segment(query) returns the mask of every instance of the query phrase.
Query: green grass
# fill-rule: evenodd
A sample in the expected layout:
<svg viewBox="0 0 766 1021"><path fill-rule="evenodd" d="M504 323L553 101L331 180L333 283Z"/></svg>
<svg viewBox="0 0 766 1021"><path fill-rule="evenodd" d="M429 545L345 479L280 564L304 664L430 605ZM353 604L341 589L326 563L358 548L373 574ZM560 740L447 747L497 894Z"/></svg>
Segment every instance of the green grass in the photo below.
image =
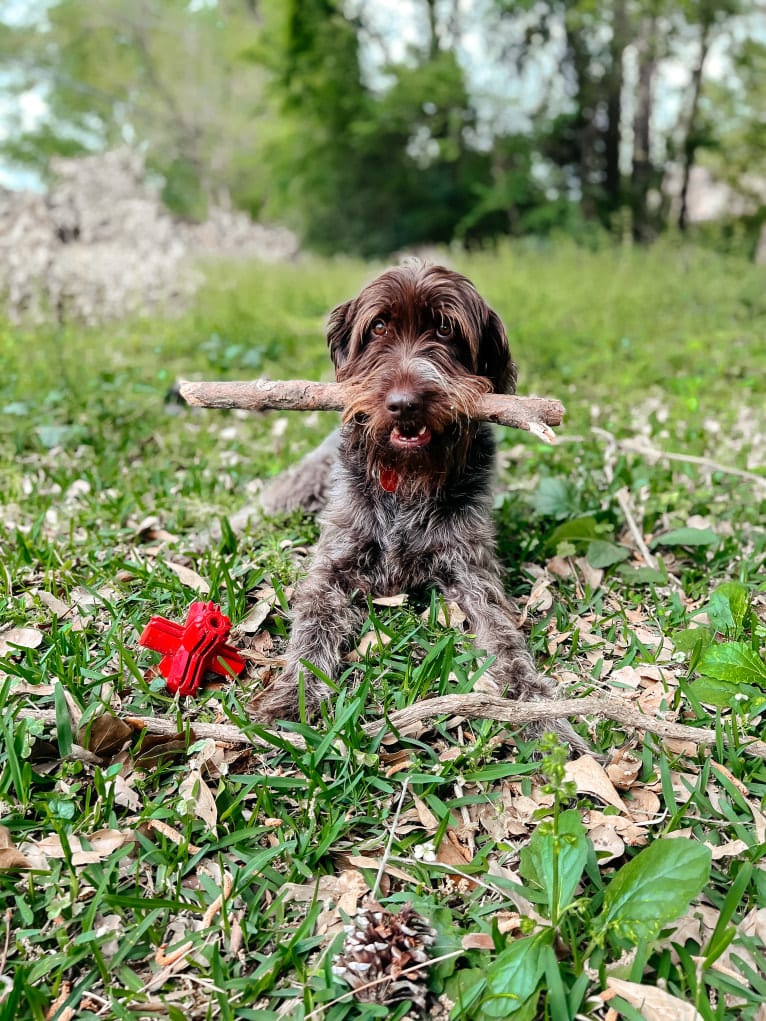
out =
<svg viewBox="0 0 766 1021"><path fill-rule="evenodd" d="M322 331L325 315L380 268L353 262L305 261L289 266L211 266L208 286L187 315L97 328L0 326L0 643L12 628L31 629L0 657L0 772L2 905L0 1017L42 1020L53 1003L80 1018L303 1018L347 991L329 972L343 938L339 895L357 882L371 888L405 777L409 783L380 900L393 910L410 901L438 928L437 953L454 955L432 968L430 991L452 1018L597 1016L609 975L668 990L710 1019L755 1019L766 990L765 960L747 913L766 908L763 762L736 745L763 732L766 616L766 489L709 464L651 459L623 445L637 437L661 450L765 475L766 301L762 270L703 251L673 248L592 251L529 244L454 259L505 319L520 372L520 391L561 396L569 410L560 443L551 449L515 432L502 435L497 532L508 591L523 604L534 585L540 595L525 623L538 662L577 694L626 692L653 711L720 730L712 750L662 744L601 721L578 724L601 754L629 750L635 767L620 793L634 816L604 804L585 781L568 788L550 748L543 762L550 790L543 794L539 750L491 721L442 721L416 735L367 740L360 724L435 693L471 690L485 666L464 634L443 624L438 601L372 608L367 624L385 643L365 655L327 718L301 731L307 748L217 749L188 737L190 720L249 723L248 702L274 664L251 666L249 679L211 688L181 705L168 696L137 636L154 613L181 620L195 595L168 563L196 570L236 625L267 586L275 606L260 632L237 640L277 660L289 630L289 597L317 530L310 519L264 521L245 536L200 542L200 535L253 499L253 481L283 469L326 433L334 417L195 412L163 400L174 378L331 377ZM608 915L626 866L645 845L659 848L638 870L666 901L662 883L674 833L689 847L718 847L701 892L687 894L699 917L678 935L669 919L650 937L631 929L630 911ZM149 715L175 722L177 737L158 739L95 722L106 709L115 717ZM347 998L323 1011L326 1019L400 1017L407 1008L364 1005ZM651 571L638 559L617 494L623 491L659 566ZM541 862L561 861L555 890L572 888L567 904L555 899ZM182 967L163 975L163 954L191 942ZM466 949L460 940L480 934L493 949ZM628 1019L642 1014L620 998L609 1001ZM201 783L214 797L215 820L200 798ZM55 712L56 724L21 714L30 710ZM521 870L524 901L508 883ZM36 869L19 871L14 846ZM527 987L524 1004L502 998Z"/></svg>

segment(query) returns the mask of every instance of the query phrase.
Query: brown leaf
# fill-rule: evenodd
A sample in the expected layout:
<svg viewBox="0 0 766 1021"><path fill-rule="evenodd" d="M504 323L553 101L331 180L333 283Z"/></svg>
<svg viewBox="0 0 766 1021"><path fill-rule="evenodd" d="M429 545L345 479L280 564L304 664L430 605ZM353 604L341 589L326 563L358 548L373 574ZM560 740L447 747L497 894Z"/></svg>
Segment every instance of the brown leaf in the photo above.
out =
<svg viewBox="0 0 766 1021"><path fill-rule="evenodd" d="M96 755L107 757L115 755L133 735L133 729L123 721L107 712L93 719L91 723L77 732L77 741Z"/></svg>
<svg viewBox="0 0 766 1021"><path fill-rule="evenodd" d="M568 560L559 556L554 556L547 561L546 566L546 570L551 574L562 579L566 579L570 577L572 573L572 568Z"/></svg>
<svg viewBox="0 0 766 1021"><path fill-rule="evenodd" d="M430 835L436 832L439 827L439 820L422 799L415 795L414 802L418 818L423 829Z"/></svg>
<svg viewBox="0 0 766 1021"><path fill-rule="evenodd" d="M372 603L377 606L386 607L398 607L404 605L407 601L408 597L407 593L399 593L391 596L376 596L372 597Z"/></svg>
<svg viewBox="0 0 766 1021"><path fill-rule="evenodd" d="M187 804L191 804L193 813L205 823L211 831L215 832L217 824L217 806L212 793L200 774L199 770L192 770L180 784L178 792L180 796Z"/></svg>
<svg viewBox="0 0 766 1021"><path fill-rule="evenodd" d="M7 871L28 870L34 867L32 862L16 848L2 848L0 851L0 871Z"/></svg>
<svg viewBox="0 0 766 1021"><path fill-rule="evenodd" d="M603 579L604 573L603 569L593 567L584 556L576 559L576 565L582 576L584 582L587 586L593 592L600 588Z"/></svg>
<svg viewBox="0 0 766 1021"><path fill-rule="evenodd" d="M258 592L260 598L251 608L243 619L239 622L234 630L239 633L252 634L257 633L278 602L278 598L274 589L269 587Z"/></svg>
<svg viewBox="0 0 766 1021"><path fill-rule="evenodd" d="M619 835L612 817L606 817L605 821L587 830L600 864L606 863L622 856L625 850L625 843Z"/></svg>
<svg viewBox="0 0 766 1021"><path fill-rule="evenodd" d="M22 649L37 649L43 640L43 633L36 628L20 627L13 627L0 633L0 657L7 657L20 654Z"/></svg>
<svg viewBox="0 0 766 1021"><path fill-rule="evenodd" d="M614 806L627 815L630 813L602 766L593 757L585 755L573 760L569 760L565 766L566 778L576 783L578 793L586 793L594 795L607 804Z"/></svg>
<svg viewBox="0 0 766 1021"><path fill-rule="evenodd" d="M116 849L134 841L134 835L128 830L103 829L81 837L71 833L66 837L67 848L65 848L60 836L53 834L38 841L24 845L24 852L28 855L35 852L44 859L63 859L70 855L74 866L96 863L107 857ZM85 841L89 846L85 847Z"/></svg>
<svg viewBox="0 0 766 1021"><path fill-rule="evenodd" d="M609 976L607 980L607 991L619 996L640 1012L645 1021L705 1021L695 1007L655 986L649 986L616 978Z"/></svg>
<svg viewBox="0 0 766 1021"><path fill-rule="evenodd" d="M617 790L628 790L633 786L642 768L642 763L639 758L628 753L623 753L606 767L606 774Z"/></svg>
<svg viewBox="0 0 766 1021"><path fill-rule="evenodd" d="M489 934L481 933L468 933L461 938L461 945L464 950L478 949L479 950L494 950L494 942L492 938Z"/></svg>
<svg viewBox="0 0 766 1021"><path fill-rule="evenodd" d="M210 590L209 583L200 575L192 569L184 565L168 560L163 560L164 565L176 574L182 584L202 595L208 595Z"/></svg>
<svg viewBox="0 0 766 1021"><path fill-rule="evenodd" d="M38 589L33 592L37 597L54 615L60 619L66 618L72 610L65 602L46 590L42 589Z"/></svg>
<svg viewBox="0 0 766 1021"><path fill-rule="evenodd" d="M372 650L378 650L390 643L391 637L383 631L379 632L372 628L363 635L357 645L357 652L359 657L363 657Z"/></svg>

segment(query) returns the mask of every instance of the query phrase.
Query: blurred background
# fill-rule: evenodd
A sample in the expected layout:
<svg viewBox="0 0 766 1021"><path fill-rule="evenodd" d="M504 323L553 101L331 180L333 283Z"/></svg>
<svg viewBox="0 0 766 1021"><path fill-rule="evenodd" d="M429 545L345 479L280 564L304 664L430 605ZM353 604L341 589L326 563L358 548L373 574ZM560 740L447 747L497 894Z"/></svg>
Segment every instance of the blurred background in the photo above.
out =
<svg viewBox="0 0 766 1021"><path fill-rule="evenodd" d="M720 249L766 262L766 10L752 0L614 0L3 0L0 13L0 265L11 310L32 309L42 281L48 308L72 290L72 276L120 277L127 258L134 276L109 291L115 313L123 312L129 289L150 293L189 253L238 252L271 259L293 258L300 250L377 258L437 244L486 249L507 236L568 237L591 247L611 241L644 244L673 231ZM90 295L77 311L87 320L103 300Z"/></svg>

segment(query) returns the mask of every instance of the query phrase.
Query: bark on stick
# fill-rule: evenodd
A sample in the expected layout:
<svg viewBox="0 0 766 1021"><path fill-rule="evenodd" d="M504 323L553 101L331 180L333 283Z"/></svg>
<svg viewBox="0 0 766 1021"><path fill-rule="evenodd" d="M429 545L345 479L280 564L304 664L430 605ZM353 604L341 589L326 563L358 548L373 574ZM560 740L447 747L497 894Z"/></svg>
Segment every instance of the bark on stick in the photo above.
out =
<svg viewBox="0 0 766 1021"><path fill-rule="evenodd" d="M273 410L344 410L347 402L347 391L341 383L325 383L299 380L277 381L259 379L250 381L179 381L179 392L188 404L208 408L243 409L256 411ZM479 402L475 418L509 427L523 429L548 442L555 442L555 437L551 427L560 425L565 409L560 401L550 398L528 397L513 395L487 394Z"/></svg>

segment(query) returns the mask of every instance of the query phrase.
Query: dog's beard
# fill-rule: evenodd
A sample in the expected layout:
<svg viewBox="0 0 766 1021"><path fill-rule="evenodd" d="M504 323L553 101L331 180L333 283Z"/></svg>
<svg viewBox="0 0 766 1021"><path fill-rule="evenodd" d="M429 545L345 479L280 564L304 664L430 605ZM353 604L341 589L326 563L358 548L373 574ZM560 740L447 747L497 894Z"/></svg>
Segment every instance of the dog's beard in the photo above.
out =
<svg viewBox="0 0 766 1021"><path fill-rule="evenodd" d="M379 386L353 381L347 383L348 402L344 416L344 429L349 449L363 462L368 479L401 496L436 492L463 470L477 427L475 416L477 403L491 388L488 379L461 373L449 378L449 392L421 387L417 389L420 405L418 411L408 416L392 416L385 406L385 396L390 386L383 380Z"/></svg>

